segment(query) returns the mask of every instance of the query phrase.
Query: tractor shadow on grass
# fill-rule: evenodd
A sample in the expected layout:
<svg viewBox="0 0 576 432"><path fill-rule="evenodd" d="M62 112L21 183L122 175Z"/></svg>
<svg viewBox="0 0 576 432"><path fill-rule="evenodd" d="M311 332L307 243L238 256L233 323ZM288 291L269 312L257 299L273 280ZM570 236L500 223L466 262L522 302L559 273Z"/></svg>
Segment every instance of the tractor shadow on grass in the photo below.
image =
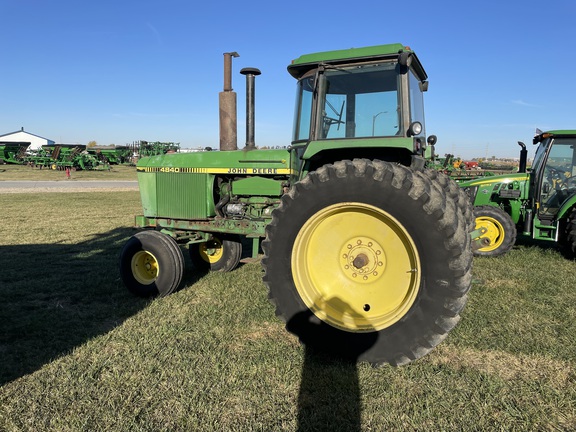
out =
<svg viewBox="0 0 576 432"><path fill-rule="evenodd" d="M90 339L107 333L148 305L151 300L138 298L130 294L121 281L118 268L119 256L124 244L136 231L130 228L118 228L111 231L93 236L84 241L68 244L32 244L0 246L0 261L2 265L0 278L0 386L37 370L54 359L67 354ZM192 285L201 275L190 275L187 271L185 283Z"/></svg>
<svg viewBox="0 0 576 432"><path fill-rule="evenodd" d="M357 365L361 355L374 345L378 337L375 332L358 334L340 332L320 321L309 310L297 314L288 321L287 329L298 337L305 346L305 352L298 401L298 432L325 430L355 432L361 431L361 397Z"/></svg>
<svg viewBox="0 0 576 432"><path fill-rule="evenodd" d="M572 260L576 260L576 259L568 247L563 247L563 245L559 243L553 241L537 240L522 236L518 236L516 240L514 248L518 249L520 247L538 249L545 251L552 251L557 252L565 258L563 259Z"/></svg>
<svg viewBox="0 0 576 432"><path fill-rule="evenodd" d="M561 251L558 245L556 242L540 240L536 240L529 237L523 236L518 236L515 243L516 246L535 247L545 250L556 250Z"/></svg>

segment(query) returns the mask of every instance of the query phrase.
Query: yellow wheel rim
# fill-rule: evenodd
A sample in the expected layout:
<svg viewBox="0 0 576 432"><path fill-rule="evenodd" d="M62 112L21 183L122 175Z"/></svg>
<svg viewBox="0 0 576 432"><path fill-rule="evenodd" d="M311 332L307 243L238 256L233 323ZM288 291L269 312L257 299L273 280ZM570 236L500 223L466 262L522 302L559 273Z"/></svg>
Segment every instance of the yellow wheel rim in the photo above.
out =
<svg viewBox="0 0 576 432"><path fill-rule="evenodd" d="M152 284L158 278L159 272L159 267L158 262L155 256L149 252L145 251L139 251L132 257L131 264L132 273L137 282L144 285Z"/></svg>
<svg viewBox="0 0 576 432"><path fill-rule="evenodd" d="M207 262L213 264L217 262L222 258L223 254L223 248L222 243L218 238L214 238L206 243L201 243L199 248L200 252L200 256Z"/></svg>
<svg viewBox="0 0 576 432"><path fill-rule="evenodd" d="M409 233L393 216L378 208L367 204L351 202L336 204L325 208L314 215L305 223L296 237L291 258L292 272L297 291L308 308L320 319L335 327L352 332L362 332L379 331L399 321L408 311L417 297L421 278L421 266L417 249Z"/></svg>
<svg viewBox="0 0 576 432"><path fill-rule="evenodd" d="M499 221L494 218L486 216L480 216L476 218L476 230L483 228L487 231L480 237L484 238L488 238L490 242L489 245L479 249L479 251L486 252L492 251L496 249L501 246L504 240L504 230L503 226Z"/></svg>

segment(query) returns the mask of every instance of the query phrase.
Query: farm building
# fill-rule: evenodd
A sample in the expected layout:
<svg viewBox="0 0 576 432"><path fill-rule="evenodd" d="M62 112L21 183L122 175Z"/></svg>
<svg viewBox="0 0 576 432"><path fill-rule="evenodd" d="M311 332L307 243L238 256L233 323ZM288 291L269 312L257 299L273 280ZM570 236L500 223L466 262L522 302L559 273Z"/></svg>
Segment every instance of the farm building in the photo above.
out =
<svg viewBox="0 0 576 432"><path fill-rule="evenodd" d="M29 150L37 149L44 145L51 144L55 144L55 142L46 138L24 131L24 129L22 126L21 130L1 135L0 136L0 142L23 142L30 143Z"/></svg>

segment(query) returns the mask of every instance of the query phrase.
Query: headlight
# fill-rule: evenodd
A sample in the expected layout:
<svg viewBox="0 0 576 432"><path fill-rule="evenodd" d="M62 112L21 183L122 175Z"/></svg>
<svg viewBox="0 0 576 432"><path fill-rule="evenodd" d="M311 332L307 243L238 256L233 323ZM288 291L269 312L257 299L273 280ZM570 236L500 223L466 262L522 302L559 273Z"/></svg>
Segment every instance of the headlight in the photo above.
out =
<svg viewBox="0 0 576 432"><path fill-rule="evenodd" d="M409 127L408 132L408 136L414 136L419 135L422 131L422 125L420 122L416 121L417 122L413 122Z"/></svg>

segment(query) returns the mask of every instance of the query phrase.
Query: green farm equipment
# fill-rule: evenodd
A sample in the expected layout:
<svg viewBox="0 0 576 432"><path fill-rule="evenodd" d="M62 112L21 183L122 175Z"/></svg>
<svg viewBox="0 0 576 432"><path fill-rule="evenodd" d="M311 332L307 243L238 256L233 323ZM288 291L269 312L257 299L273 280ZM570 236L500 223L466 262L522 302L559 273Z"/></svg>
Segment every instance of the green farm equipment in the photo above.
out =
<svg viewBox="0 0 576 432"><path fill-rule="evenodd" d="M52 158L52 154L55 146L51 145L44 145L39 148L31 151L29 153L25 158L25 163L30 166L34 168L51 168L55 161L56 160Z"/></svg>
<svg viewBox="0 0 576 432"><path fill-rule="evenodd" d="M113 145L109 146L95 146L87 148L87 152L103 164L116 165L132 163L133 149L129 146L120 146Z"/></svg>
<svg viewBox="0 0 576 432"><path fill-rule="evenodd" d="M176 152L180 150L180 144L171 142L163 142L155 141L157 142L140 141L138 147L138 153L140 157L143 157L159 155Z"/></svg>
<svg viewBox="0 0 576 432"><path fill-rule="evenodd" d="M473 217L470 202L462 190L447 176L424 166L433 153L436 136L425 137L422 95L428 88L427 76L415 52L399 43L303 55L288 65L288 71L297 81L297 98L292 142L287 148L257 149L254 139L254 82L260 71L254 67L240 70L246 78L246 147L238 151L236 141L236 95L231 88L231 60L237 53L224 53L224 91L220 93L220 150L189 153L170 153L139 159L137 170L144 215L136 216L136 225L144 229L128 239L120 255L120 274L129 291L139 296L168 295L179 287L184 271L183 247L187 248L194 267L201 271L232 271L240 262L244 248L256 258L262 248L263 280L278 316L286 322L286 327L309 347L374 364L402 365L423 356L444 339L459 320L471 282Z"/></svg>
<svg viewBox="0 0 576 432"><path fill-rule="evenodd" d="M87 154L85 145L68 145L63 144L59 145L56 145L51 155L54 161L51 167L56 170L77 169L86 169L91 166L94 161L94 159Z"/></svg>
<svg viewBox="0 0 576 432"><path fill-rule="evenodd" d="M538 130L533 143L538 144L531 170L526 169L527 151L524 144L519 142L522 148L521 152L519 173L497 176L460 183L460 185L470 198L473 204L477 230L483 230L482 234L476 239L482 241L482 246L475 250L475 254L482 256L499 256L509 251L515 243L518 235L533 239L559 243L568 256L576 257L576 130L555 130L544 133Z"/></svg>
<svg viewBox="0 0 576 432"><path fill-rule="evenodd" d="M29 142L0 142L0 164L23 164L26 154L26 152L31 143Z"/></svg>
<svg viewBox="0 0 576 432"><path fill-rule="evenodd" d="M109 169L109 165L104 163L86 151L86 146L77 144L51 144L49 145L44 145L39 149L32 152L23 160L30 166L36 168L47 168L55 170L65 170L68 168L72 170L82 170Z"/></svg>

